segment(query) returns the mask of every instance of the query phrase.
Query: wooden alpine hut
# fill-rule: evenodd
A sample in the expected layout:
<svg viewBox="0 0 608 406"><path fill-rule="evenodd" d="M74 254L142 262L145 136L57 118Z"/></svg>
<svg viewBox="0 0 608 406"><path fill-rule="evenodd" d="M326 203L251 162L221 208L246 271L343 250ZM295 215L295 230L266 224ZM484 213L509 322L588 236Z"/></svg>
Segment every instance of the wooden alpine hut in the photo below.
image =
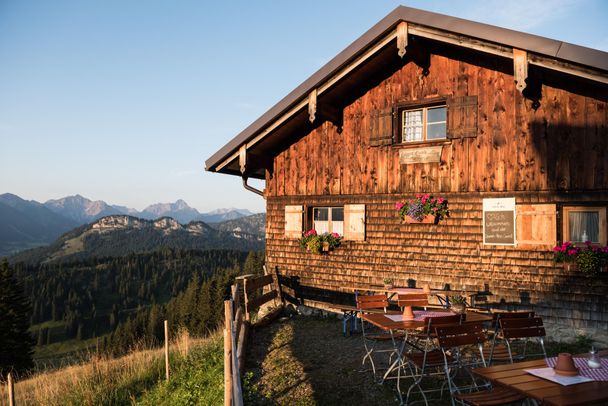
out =
<svg viewBox="0 0 608 406"><path fill-rule="evenodd" d="M479 306L532 309L562 331L583 332L605 339L608 328L608 275L606 264L608 185L608 53L516 31L400 6L372 27L207 160L206 171L240 176L246 188L266 198L266 265L297 282L299 298L311 306L333 301L353 292L351 287L381 285L386 277L398 286L423 286L469 293ZM312 229L344 236L340 245L327 253L310 252L299 245L303 235ZM247 184L249 178L266 180L263 192Z"/></svg>

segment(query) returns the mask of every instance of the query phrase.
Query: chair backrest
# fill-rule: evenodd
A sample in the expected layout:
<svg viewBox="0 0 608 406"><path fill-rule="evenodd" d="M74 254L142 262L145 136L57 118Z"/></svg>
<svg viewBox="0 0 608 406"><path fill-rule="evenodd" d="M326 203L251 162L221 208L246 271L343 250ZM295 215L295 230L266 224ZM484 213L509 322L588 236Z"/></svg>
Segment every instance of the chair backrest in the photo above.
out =
<svg viewBox="0 0 608 406"><path fill-rule="evenodd" d="M428 295L425 293L413 293L409 294L399 294L397 302L399 307L412 306L420 307L424 307L428 306Z"/></svg>
<svg viewBox="0 0 608 406"><path fill-rule="evenodd" d="M430 335L436 327L447 325L445 326L450 326L457 325L461 323L463 318L462 315L457 314L453 315L434 317L428 317L424 319L427 335Z"/></svg>
<svg viewBox="0 0 608 406"><path fill-rule="evenodd" d="M529 318L500 318L499 323L502 333L505 339L527 338L534 337L544 337L546 334L541 317L533 317Z"/></svg>
<svg viewBox="0 0 608 406"><path fill-rule="evenodd" d="M482 321L477 323L471 323L456 325L442 325L436 326L435 330L440 347L445 350L456 347L481 344L486 341L486 334L485 334Z"/></svg>
<svg viewBox="0 0 608 406"><path fill-rule="evenodd" d="M375 295L357 295L357 307L359 310L382 309L386 310L389 305L388 299L386 294L379 294Z"/></svg>
<svg viewBox="0 0 608 406"><path fill-rule="evenodd" d="M535 316L535 311L514 312L502 311L500 312L496 312L492 314L492 318L491 327L498 327L498 320L502 319L525 318L530 318Z"/></svg>

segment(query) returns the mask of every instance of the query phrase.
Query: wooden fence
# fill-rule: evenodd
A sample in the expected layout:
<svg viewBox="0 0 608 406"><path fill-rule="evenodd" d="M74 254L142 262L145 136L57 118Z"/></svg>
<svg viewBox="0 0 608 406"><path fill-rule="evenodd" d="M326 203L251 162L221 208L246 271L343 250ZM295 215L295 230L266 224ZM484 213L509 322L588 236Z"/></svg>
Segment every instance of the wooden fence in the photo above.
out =
<svg viewBox="0 0 608 406"><path fill-rule="evenodd" d="M248 330L251 323L251 314L258 310L260 306L272 300L279 301L280 305L261 319L256 321L255 325L266 324L279 314L283 306L278 272L258 277L249 275L238 278L236 283L231 288L230 298L224 302L225 319L224 340L224 406L243 406L243 397L241 375L244 368L244 360ZM238 281L242 281L242 295L239 286Z"/></svg>

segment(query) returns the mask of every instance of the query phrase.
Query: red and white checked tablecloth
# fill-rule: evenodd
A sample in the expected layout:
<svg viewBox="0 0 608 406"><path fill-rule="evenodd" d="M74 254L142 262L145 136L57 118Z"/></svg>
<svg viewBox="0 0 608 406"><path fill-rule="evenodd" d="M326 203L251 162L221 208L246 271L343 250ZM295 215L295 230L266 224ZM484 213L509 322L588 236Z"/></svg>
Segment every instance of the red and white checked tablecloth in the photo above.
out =
<svg viewBox="0 0 608 406"><path fill-rule="evenodd" d="M414 310L416 311L413 311L415 318L414 320L419 321L424 321L424 319L428 318L439 317L452 316L456 313L449 312L427 311L423 310L419 311Z"/></svg>
<svg viewBox="0 0 608 406"><path fill-rule="evenodd" d="M608 381L608 359L601 359L601 368L594 369L589 367L587 363L587 358L574 357L574 361L575 365L579 370L579 374L586 377L593 379L597 381ZM555 367L557 357L546 358L546 362L549 367Z"/></svg>

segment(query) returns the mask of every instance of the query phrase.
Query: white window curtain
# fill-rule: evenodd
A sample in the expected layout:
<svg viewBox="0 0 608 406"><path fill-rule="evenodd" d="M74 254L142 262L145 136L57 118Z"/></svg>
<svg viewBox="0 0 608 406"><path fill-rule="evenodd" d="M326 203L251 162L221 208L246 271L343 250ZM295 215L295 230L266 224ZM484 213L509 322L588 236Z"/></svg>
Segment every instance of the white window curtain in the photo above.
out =
<svg viewBox="0 0 608 406"><path fill-rule="evenodd" d="M569 239L573 242L583 242L590 241L594 243L599 243L599 212L569 212Z"/></svg>
<svg viewBox="0 0 608 406"><path fill-rule="evenodd" d="M405 111L403 118L403 142L419 141L423 141L423 110L415 110L413 111Z"/></svg>
<svg viewBox="0 0 608 406"><path fill-rule="evenodd" d="M342 236L344 233L344 225L343 221L332 221L332 232L335 233L336 233Z"/></svg>

